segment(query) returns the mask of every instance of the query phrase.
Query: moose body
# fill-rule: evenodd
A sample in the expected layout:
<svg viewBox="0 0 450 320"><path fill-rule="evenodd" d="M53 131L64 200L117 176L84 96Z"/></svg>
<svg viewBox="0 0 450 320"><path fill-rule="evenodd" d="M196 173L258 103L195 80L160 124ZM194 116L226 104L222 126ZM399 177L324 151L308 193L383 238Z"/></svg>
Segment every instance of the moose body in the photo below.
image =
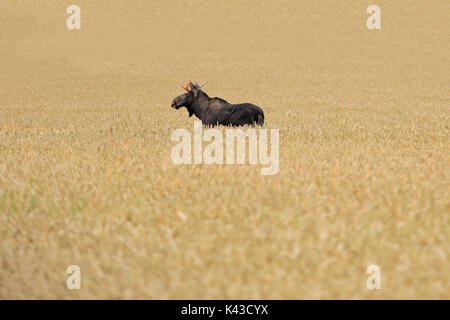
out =
<svg viewBox="0 0 450 320"><path fill-rule="evenodd" d="M187 85L182 86L187 92L175 98L171 105L174 108L178 109L185 106L189 113L189 118L193 115L197 116L205 126L214 126L218 125L233 126L256 125L263 125L264 121L264 113L261 108L251 103L231 104L220 98L210 98L201 88L198 84L189 82Z"/></svg>

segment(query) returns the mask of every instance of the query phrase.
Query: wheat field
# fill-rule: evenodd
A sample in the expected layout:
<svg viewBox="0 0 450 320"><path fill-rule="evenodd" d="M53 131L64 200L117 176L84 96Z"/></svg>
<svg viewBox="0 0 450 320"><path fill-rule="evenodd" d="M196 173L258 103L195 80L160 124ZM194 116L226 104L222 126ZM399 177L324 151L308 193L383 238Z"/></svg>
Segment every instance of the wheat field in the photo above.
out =
<svg viewBox="0 0 450 320"><path fill-rule="evenodd" d="M449 117L450 103L450 1L313 1L134 1L4 1L0 1L0 299L450 299L450 178ZM179 83L189 80L208 81L204 91L234 103L251 102L263 107L266 119L264 127L280 129L280 169L276 175L262 176L257 165L175 165L171 159L171 132L182 127L192 132L194 120L184 109L176 111L169 106L172 99L183 92ZM66 29L66 7L76 3L81 9L81 30ZM368 30L366 8L373 3L381 7L381 30ZM66 285L68 265L78 265L81 270L81 290L69 290ZM366 268L375 263L381 270L381 290L368 290Z"/></svg>

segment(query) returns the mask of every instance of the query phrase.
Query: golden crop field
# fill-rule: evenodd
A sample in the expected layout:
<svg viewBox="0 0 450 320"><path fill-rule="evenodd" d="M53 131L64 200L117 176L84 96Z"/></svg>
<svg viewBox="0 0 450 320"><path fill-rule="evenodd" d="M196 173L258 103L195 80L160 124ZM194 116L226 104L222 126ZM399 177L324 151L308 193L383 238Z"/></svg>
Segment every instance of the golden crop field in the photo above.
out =
<svg viewBox="0 0 450 320"><path fill-rule="evenodd" d="M0 299L341 299L450 299L450 138L450 1L346 1L342 0L224 1L121 1L30 1L1 0L0 10ZM195 117L189 118L185 109L175 110L169 106L174 97L183 93L179 83L186 80L207 81L204 91L234 103L253 102L265 111L265 129L280 129L279 173L263 177L257 165L175 165L171 158L171 132L182 127L192 132ZM381 7L381 30L368 30L366 8L373 3ZM81 8L81 30L68 30L66 7L73 3ZM78 264L81 271L81 290L70 290L66 287L67 267ZM367 266L374 264L381 268L381 290L367 289Z"/></svg>

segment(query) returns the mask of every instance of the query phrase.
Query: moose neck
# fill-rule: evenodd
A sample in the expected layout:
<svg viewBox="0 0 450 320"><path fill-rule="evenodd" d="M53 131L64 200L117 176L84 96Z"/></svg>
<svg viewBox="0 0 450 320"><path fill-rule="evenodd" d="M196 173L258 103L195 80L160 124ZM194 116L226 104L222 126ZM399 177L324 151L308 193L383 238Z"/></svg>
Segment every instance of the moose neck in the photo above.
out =
<svg viewBox="0 0 450 320"><path fill-rule="evenodd" d="M190 108L199 119L202 119L203 114L206 110L210 99L205 92L198 92L197 96L193 101L190 107Z"/></svg>

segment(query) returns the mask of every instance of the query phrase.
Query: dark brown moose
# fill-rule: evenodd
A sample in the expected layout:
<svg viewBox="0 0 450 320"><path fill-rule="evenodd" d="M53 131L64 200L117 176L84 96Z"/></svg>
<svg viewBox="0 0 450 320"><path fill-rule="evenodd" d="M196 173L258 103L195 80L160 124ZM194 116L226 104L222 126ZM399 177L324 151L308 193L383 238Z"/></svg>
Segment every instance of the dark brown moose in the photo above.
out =
<svg viewBox="0 0 450 320"><path fill-rule="evenodd" d="M206 82L201 85L189 81L181 87L187 92L176 97L172 102L171 106L176 109L184 107L188 110L190 118L193 114L202 121L203 126L213 126L222 125L227 126L264 125L264 113L261 108L251 103L231 104L220 98L211 98L201 89L206 83Z"/></svg>

